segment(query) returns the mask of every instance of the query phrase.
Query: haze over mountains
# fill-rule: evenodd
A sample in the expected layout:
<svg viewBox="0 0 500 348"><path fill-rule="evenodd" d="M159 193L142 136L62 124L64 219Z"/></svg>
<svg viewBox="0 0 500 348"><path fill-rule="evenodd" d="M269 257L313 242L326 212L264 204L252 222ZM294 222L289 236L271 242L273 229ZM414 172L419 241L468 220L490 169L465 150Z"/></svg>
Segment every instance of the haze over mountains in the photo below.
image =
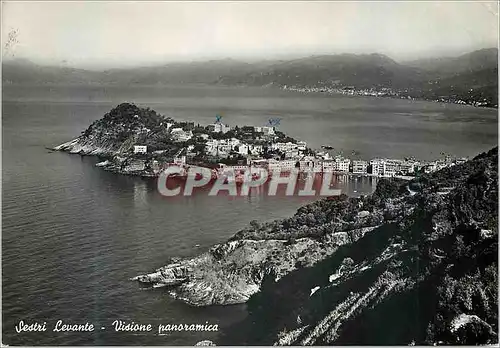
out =
<svg viewBox="0 0 500 348"><path fill-rule="evenodd" d="M261 61L251 63L230 59L214 60L203 62L193 62L171 63L159 66L94 71L67 67L41 66L25 60L8 61L3 63L3 82L10 84L70 84L162 85L183 84L200 84L258 86L332 87L339 88L348 86L357 89L372 89L379 90L383 88L407 92L409 96L430 99L450 96L461 99L485 100L490 107L498 104L498 48L487 48L456 57L423 59L399 63L387 56L380 54L360 54L318 55L297 59Z"/></svg>

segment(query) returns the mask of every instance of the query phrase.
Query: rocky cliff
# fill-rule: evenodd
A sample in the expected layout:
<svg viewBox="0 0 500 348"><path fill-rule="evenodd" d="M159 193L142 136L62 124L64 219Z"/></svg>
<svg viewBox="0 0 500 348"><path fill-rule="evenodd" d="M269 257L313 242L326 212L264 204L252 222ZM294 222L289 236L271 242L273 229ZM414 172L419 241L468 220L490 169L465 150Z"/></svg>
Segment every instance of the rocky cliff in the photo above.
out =
<svg viewBox="0 0 500 348"><path fill-rule="evenodd" d="M395 206L406 204L412 207L352 243L339 247L336 252L311 267L301 268L283 277L277 282L270 278L263 279L260 291L247 302L249 317L231 331L239 335L227 333L217 344L334 345L498 344L498 212L498 149L496 148L462 165L454 167L414 180L410 185L419 192L411 195L401 195L398 183L384 190L387 194L382 201Z"/></svg>
<svg viewBox="0 0 500 348"><path fill-rule="evenodd" d="M133 279L155 285L168 285L171 296L194 305L229 304L247 302L250 317L233 330L237 335L228 334L217 344L273 344L282 345L329 344L461 344L497 342L497 243L498 157L496 148L463 164L406 182L382 180L372 196L357 198L340 197L334 200L321 200L301 208L293 217L264 224L253 222L228 241L195 258L181 260Z"/></svg>
<svg viewBox="0 0 500 348"><path fill-rule="evenodd" d="M134 145L147 145L150 152L158 149L162 149L162 155L155 156L169 158L181 148L181 144L173 142L167 126L169 122L174 124L173 120L160 115L150 108L141 108L133 104L122 103L104 115L104 117L94 122L75 139L54 147L58 151L64 151L74 154L98 156L107 159L98 165L104 169L125 174L135 174L145 176L153 176L154 172L151 168L152 158L151 154L142 155L133 153Z"/></svg>
<svg viewBox="0 0 500 348"><path fill-rule="evenodd" d="M246 302L251 296L259 291L265 276L271 276L276 281L287 274L299 268L312 266L317 262L335 253L340 247L357 241L366 234L371 233L381 225L405 214L412 207L402 202L381 203L380 190L371 199L348 199L346 195L334 200L322 200L299 209L293 217L264 224L254 221L245 229L239 232L227 242L215 246L205 253L190 259L178 260L149 274L138 276L132 279L157 287L171 284L170 293L173 297L197 306L234 304ZM408 192L402 187L403 197Z"/></svg>

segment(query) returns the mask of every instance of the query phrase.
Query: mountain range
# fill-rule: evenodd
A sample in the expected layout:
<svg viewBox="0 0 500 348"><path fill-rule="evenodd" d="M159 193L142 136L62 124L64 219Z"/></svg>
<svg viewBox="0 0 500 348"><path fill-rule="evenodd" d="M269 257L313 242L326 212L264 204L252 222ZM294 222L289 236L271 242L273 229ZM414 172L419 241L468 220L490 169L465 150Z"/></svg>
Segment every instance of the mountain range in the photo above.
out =
<svg viewBox="0 0 500 348"><path fill-rule="evenodd" d="M259 61L250 63L231 59L214 60L201 62L187 62L173 63L157 66L96 71L67 67L43 66L24 60L4 61L2 81L8 84L70 84L155 85L190 84L212 84L216 85L320 87L367 89L388 89L405 93L405 96L428 99L448 98L486 102L488 107L498 105L498 48L487 48L456 57L425 59L403 62L397 62L383 54L354 54L318 55L296 59Z"/></svg>

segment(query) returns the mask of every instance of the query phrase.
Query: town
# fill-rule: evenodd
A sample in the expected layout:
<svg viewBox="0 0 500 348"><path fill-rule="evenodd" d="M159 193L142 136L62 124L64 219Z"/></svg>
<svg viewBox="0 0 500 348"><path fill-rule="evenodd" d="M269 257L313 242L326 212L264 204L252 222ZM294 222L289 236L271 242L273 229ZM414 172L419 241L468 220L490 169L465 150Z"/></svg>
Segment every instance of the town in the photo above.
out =
<svg viewBox="0 0 500 348"><path fill-rule="evenodd" d="M157 176L169 166L176 165L187 169L191 166L200 166L210 168L215 175L230 171L241 173L252 167L259 167L271 172L276 171L285 172L296 168L301 172L312 172L319 173L328 172L366 176L411 178L422 173L428 173L465 162L467 158L453 158L449 155L434 161L422 161L412 158L399 159L385 158L362 159L353 151L353 158L348 158L340 153L332 155L334 148L325 144L322 149L314 150L308 147L306 142L294 139L279 131L273 122L265 126L238 126L232 127L222 122L218 115L214 123L206 126L196 125L192 122L176 122L170 119L163 125L166 129L170 145L163 148L159 144L148 145L147 141L134 144L127 156L117 156L112 164L109 160L96 164L98 166L128 174L136 174L144 176Z"/></svg>
<svg viewBox="0 0 500 348"><path fill-rule="evenodd" d="M395 90L387 87L375 88L376 87L362 89L351 86L338 87L332 86L292 86L284 85L281 89L303 93L314 93L337 94L352 96L386 97L402 99L417 100L424 100L436 102L466 105L470 105L476 107L490 107L497 108L499 105L491 103L485 98L478 99L472 95L473 90L468 91L471 95L466 96L452 95L440 95L438 96L426 95L421 92L409 90L411 89Z"/></svg>

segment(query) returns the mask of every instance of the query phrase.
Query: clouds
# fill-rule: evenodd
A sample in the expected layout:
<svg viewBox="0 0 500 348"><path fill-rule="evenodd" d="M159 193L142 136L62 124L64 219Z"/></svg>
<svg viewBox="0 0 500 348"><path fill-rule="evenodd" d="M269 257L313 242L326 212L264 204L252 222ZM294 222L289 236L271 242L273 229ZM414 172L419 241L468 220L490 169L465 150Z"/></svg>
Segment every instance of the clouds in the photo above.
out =
<svg viewBox="0 0 500 348"><path fill-rule="evenodd" d="M43 62L57 62L66 61L73 65L103 64L108 66L130 64L148 64L171 60L198 59L220 57L251 58L292 54L303 55L319 53L374 52L384 53L398 59L451 51L459 53L478 48L496 46L498 39L498 7L496 3L462 2L378 2L184 2L12 2L3 4L2 34L4 43L10 30L17 29L19 42L14 49L15 55Z"/></svg>

